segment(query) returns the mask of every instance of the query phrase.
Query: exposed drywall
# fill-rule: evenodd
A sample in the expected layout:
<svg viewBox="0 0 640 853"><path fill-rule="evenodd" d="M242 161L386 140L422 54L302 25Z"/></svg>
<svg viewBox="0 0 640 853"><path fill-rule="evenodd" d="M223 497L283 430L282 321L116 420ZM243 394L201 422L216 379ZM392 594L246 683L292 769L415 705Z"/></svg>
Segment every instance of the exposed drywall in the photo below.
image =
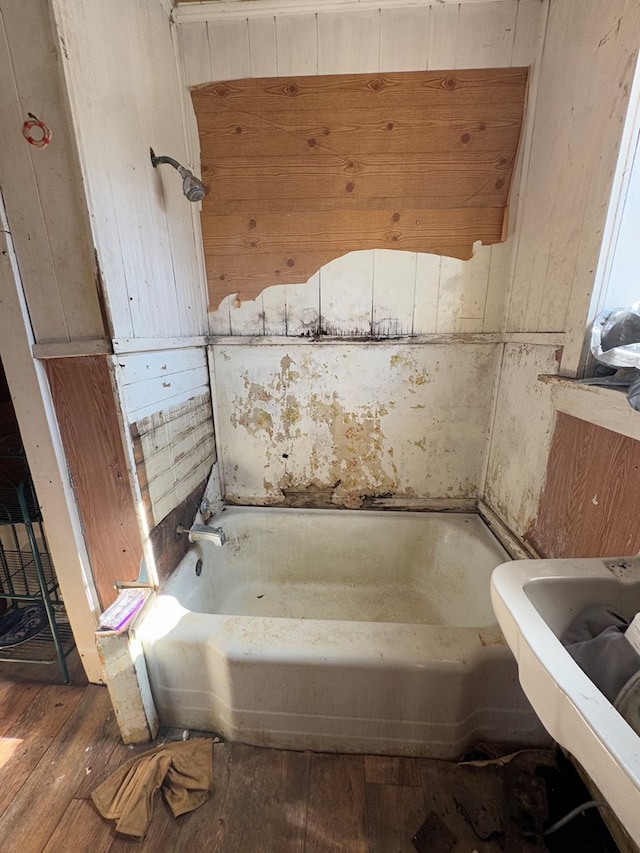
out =
<svg viewBox="0 0 640 853"><path fill-rule="evenodd" d="M543 484L554 419L554 412L551 387L538 381L539 374L552 374L557 371L559 352L553 347L526 344L506 344L499 375L499 385L491 436L487 470L482 496L489 505L518 536L524 537L536 514L539 497Z"/></svg>
<svg viewBox="0 0 640 853"><path fill-rule="evenodd" d="M546 4L540 0L503 0L493 2L443 4L435 1L413 6L359 10L353 7L323 12L321 8L293 14L283 8L270 15L255 14L244 4L209 4L200 20L193 22L177 13L185 79L188 85L250 77L531 66L538 61ZM507 283L509 247L503 244L478 248L471 262L410 253L373 250L354 253L327 265L307 284L273 285L253 302L238 302L230 296L210 318L213 334L266 335L298 335L317 327L321 302L324 328L342 334L423 334L436 331L500 331ZM512 193L511 227L515 219L518 177ZM192 137L198 138L193 114L188 117Z"/></svg>
<svg viewBox="0 0 640 853"><path fill-rule="evenodd" d="M492 344L410 346L399 344L335 344L286 343L267 346L214 345L216 424L226 500L243 503L278 504L294 493L329 493L332 504L359 507L367 497L378 496L450 500L471 499L477 496L490 415L492 383L499 347Z"/></svg>
<svg viewBox="0 0 640 853"><path fill-rule="evenodd" d="M210 306L214 310L229 293L242 300L255 299L267 285L303 281L329 261L356 249L379 248L426 252L469 260L475 241L490 245L504 240L505 213L523 117L527 75L527 68L459 70L260 78L212 83L191 91L201 143L202 176L207 190L201 217Z"/></svg>
<svg viewBox="0 0 640 853"><path fill-rule="evenodd" d="M547 466L546 482L535 521L526 535L541 556L552 558L613 556L631 556L640 552L640 524L637 511L640 500L640 442L574 417L561 413L557 420Z"/></svg>

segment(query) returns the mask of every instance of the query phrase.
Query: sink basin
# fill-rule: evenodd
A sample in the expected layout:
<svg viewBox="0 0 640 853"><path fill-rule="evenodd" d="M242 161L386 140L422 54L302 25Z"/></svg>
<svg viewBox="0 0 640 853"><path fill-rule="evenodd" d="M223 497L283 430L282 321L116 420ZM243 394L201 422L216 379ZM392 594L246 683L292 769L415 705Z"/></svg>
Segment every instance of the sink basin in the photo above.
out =
<svg viewBox="0 0 640 853"><path fill-rule="evenodd" d="M522 688L549 734L579 762L596 785L636 844L640 844L640 738L626 721L566 651L559 638L577 614L590 604L605 604L629 621L640 609L640 557L621 559L580 559L516 561L499 565L492 574L491 589L492 602L497 619L506 640L517 661Z"/></svg>

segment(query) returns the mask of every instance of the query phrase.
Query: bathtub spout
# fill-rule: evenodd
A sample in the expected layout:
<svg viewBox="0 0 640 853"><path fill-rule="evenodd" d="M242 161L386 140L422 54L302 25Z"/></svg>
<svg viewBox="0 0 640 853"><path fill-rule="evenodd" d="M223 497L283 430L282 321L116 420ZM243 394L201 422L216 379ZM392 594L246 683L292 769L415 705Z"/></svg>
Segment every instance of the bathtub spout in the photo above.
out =
<svg viewBox="0 0 640 853"><path fill-rule="evenodd" d="M194 524L191 528L187 528L179 524L175 531L179 534L187 533L190 542L194 542L200 540L212 542L215 546L221 546L226 542L226 537L223 529L219 527L218 528L210 527L206 525Z"/></svg>

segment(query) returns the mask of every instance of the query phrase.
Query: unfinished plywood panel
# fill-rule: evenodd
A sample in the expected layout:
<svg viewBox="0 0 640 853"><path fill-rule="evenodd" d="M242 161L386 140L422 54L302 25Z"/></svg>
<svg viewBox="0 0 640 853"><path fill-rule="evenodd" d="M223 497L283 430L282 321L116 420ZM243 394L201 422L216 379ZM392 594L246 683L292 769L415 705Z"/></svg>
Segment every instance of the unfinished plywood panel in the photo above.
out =
<svg viewBox="0 0 640 853"><path fill-rule="evenodd" d="M541 497L537 517L526 535L541 556L553 558L610 556L629 556L640 552L640 525L637 508L640 503L640 442L580 419L559 413L548 462L545 488Z"/></svg>
<svg viewBox="0 0 640 853"><path fill-rule="evenodd" d="M237 80L198 87L191 92L201 140L202 175L209 192L202 207L202 228L211 309L230 294L253 299L270 284L303 282L322 265L354 249L386 248L435 253L465 259L472 257L474 241L490 244L503 240L504 215L523 115L527 73L523 68L429 72L403 72Z"/></svg>
<svg viewBox="0 0 640 853"><path fill-rule="evenodd" d="M222 344L214 346L216 422L226 499L238 503L277 504L298 496L303 504L322 492L333 504L356 507L372 496L457 500L477 497L489 421L493 378L499 346L491 344L413 346L385 344L289 344L258 347Z"/></svg>
<svg viewBox="0 0 640 853"><path fill-rule="evenodd" d="M117 410L108 357L103 356L47 360L46 368L66 456L71 474L94 579L102 608L106 608L115 598L114 581L134 581L139 575L142 547Z"/></svg>

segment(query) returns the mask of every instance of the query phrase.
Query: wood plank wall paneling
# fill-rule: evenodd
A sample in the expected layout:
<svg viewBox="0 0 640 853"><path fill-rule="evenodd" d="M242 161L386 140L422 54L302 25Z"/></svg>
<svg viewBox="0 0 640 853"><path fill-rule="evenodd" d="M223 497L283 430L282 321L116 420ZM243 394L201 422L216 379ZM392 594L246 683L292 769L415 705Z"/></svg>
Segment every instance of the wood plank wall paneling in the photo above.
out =
<svg viewBox="0 0 640 853"><path fill-rule="evenodd" d="M139 498L150 531L173 510L187 500L196 486L207 478L216 459L207 355L204 346L179 349L123 354L114 357L115 368L123 416L129 431L139 490Z"/></svg>
<svg viewBox="0 0 640 853"><path fill-rule="evenodd" d="M106 608L115 598L114 581L130 581L138 578L142 550L136 514L122 441L108 358L104 356L83 357L47 360L45 364L64 448L72 478L94 579L102 608Z"/></svg>
<svg viewBox="0 0 640 853"><path fill-rule="evenodd" d="M0 183L19 264L21 277L35 340L50 342L104 337L106 327L101 316L100 289L79 164L61 69L63 53L54 46L48 4L29 5L4 3L0 20L0 160ZM54 130L53 143L42 150L27 144L20 131L31 110ZM20 49L28 41L28 49Z"/></svg>
<svg viewBox="0 0 640 853"><path fill-rule="evenodd" d="M582 420L561 413L558 417L548 462L546 483L539 505L538 515L526 537L542 556L553 558L614 556L629 556L640 552L640 520L638 514L640 503L640 442Z"/></svg>
<svg viewBox="0 0 640 853"><path fill-rule="evenodd" d="M211 308L217 307L227 294L238 293L241 299L255 298L268 284L306 281L323 264L354 249L384 248L426 252L470 259L475 239L489 245L503 239L504 214L523 114L528 70L520 68L433 72L405 72L243 80L209 84L191 91L200 133L203 179L208 189L201 216Z"/></svg>
<svg viewBox="0 0 640 853"><path fill-rule="evenodd" d="M569 332L570 346L564 349L563 373L575 372L583 345L583 335L588 315L590 298L597 271L612 182L637 56L640 33L640 5L614 0L603 5L594 0L569 0L561 3L550 2L543 58L541 62L537 100L540 105L534 120L527 181L523 187L524 204L516 236L516 261L507 314L507 330L527 332L561 330ZM596 103L608 105L605 112L593 108Z"/></svg>
<svg viewBox="0 0 640 853"><path fill-rule="evenodd" d="M176 567L187 552L191 544L187 535L176 532L179 525L188 528L192 525L207 485L207 478L197 484L188 496L171 509L167 515L151 530L149 538L151 551L155 564L156 574L160 583L167 578Z"/></svg>
<svg viewBox="0 0 640 853"><path fill-rule="evenodd" d="M188 97L174 49L175 26L168 5L160 2L121 3L115 16L111 6L66 0L52 2L62 46L58 52L65 70L93 225L96 251L102 273L115 338L183 337L208 333L206 288L201 260L197 211L183 197L181 180L170 166L152 167L149 152L151 146L158 155L168 155L197 170L197 156L193 155L184 127ZM35 152L42 160L54 152ZM24 55L33 64L29 50Z"/></svg>

